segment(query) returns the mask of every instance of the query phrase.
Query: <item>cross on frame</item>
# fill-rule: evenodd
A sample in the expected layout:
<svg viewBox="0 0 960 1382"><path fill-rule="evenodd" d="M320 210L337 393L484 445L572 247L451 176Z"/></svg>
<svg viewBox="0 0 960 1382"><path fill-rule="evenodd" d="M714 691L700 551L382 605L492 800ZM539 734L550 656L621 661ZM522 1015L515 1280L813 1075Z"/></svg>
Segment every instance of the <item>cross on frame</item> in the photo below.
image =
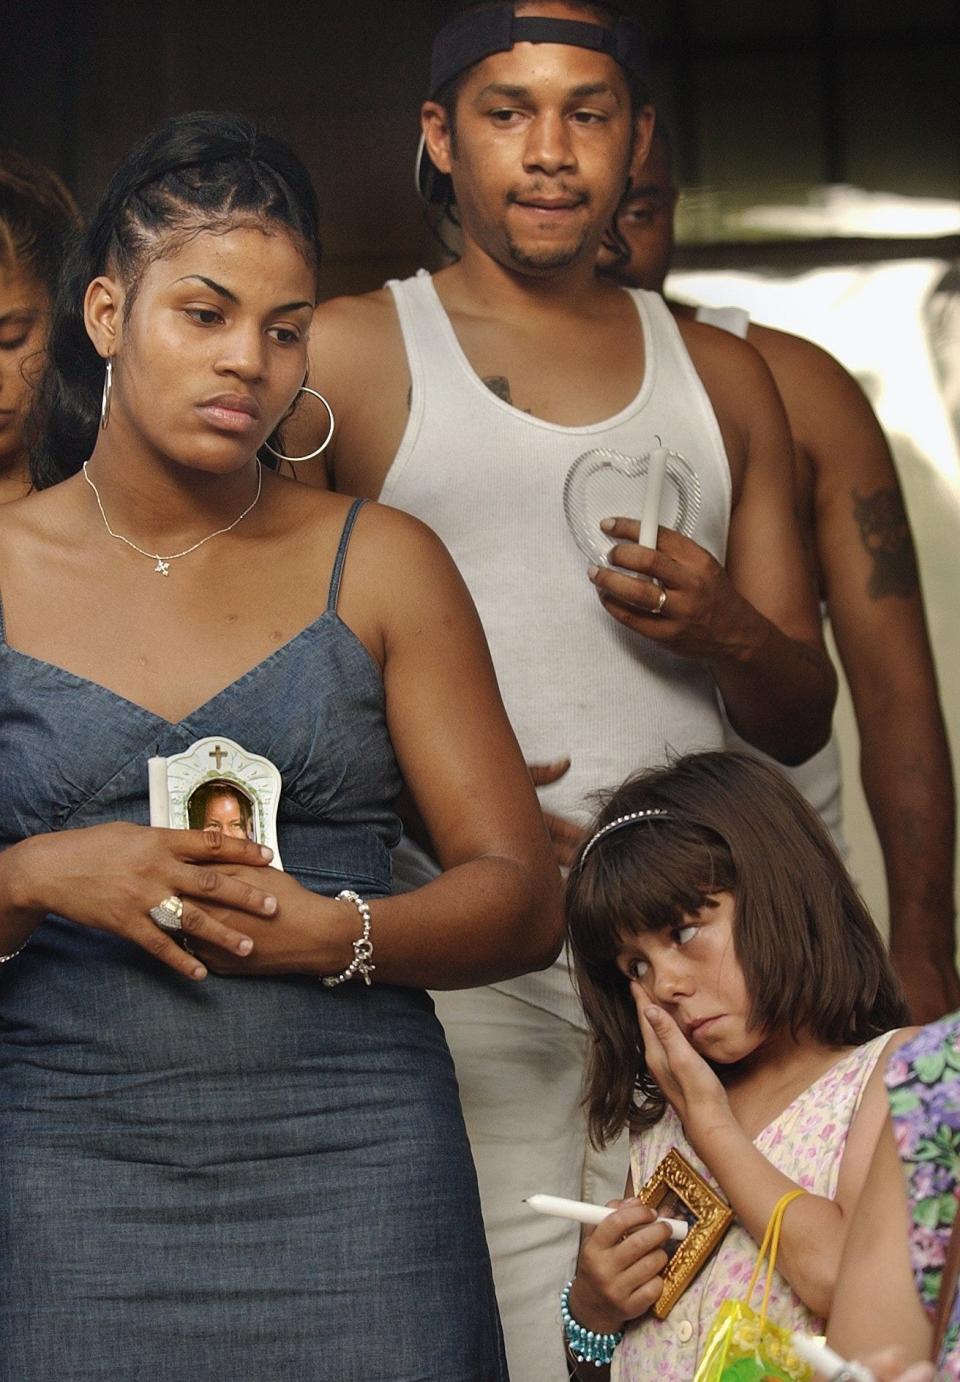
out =
<svg viewBox="0 0 960 1382"><path fill-rule="evenodd" d="M218 772L221 767L221 762L223 758L229 756L228 751L223 750L217 743L214 750L210 752L209 756L216 759L216 768Z"/></svg>

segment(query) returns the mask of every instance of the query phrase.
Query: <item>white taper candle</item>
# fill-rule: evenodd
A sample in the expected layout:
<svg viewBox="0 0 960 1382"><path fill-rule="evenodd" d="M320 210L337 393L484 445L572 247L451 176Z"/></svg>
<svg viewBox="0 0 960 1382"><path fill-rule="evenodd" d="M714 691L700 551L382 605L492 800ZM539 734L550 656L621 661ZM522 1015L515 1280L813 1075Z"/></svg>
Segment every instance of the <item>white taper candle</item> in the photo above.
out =
<svg viewBox="0 0 960 1382"><path fill-rule="evenodd" d="M665 448L659 447L651 453L648 463L647 477L638 542L642 546L656 549L663 487L666 471L668 452Z"/></svg>
<svg viewBox="0 0 960 1382"><path fill-rule="evenodd" d="M167 776L167 760L163 757L150 757L148 763L150 826L169 828L169 800Z"/></svg>
<svg viewBox="0 0 960 1382"><path fill-rule="evenodd" d="M615 1211L609 1207L543 1194L536 1194L527 1198L525 1203L536 1212L552 1216L566 1218L589 1225L597 1225ZM668 1224L671 1231L671 1241L681 1241L686 1238L689 1227L684 1221L662 1217L661 1222Z"/></svg>

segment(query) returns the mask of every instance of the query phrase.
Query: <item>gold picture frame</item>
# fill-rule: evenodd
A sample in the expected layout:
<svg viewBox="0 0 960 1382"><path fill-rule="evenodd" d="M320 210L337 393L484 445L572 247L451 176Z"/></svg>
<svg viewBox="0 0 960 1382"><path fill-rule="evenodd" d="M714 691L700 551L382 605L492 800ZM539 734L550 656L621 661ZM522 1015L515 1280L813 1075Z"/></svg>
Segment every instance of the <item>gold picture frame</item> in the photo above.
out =
<svg viewBox="0 0 960 1382"><path fill-rule="evenodd" d="M667 1217L680 1218L690 1225L686 1238L678 1243L665 1246L671 1258L663 1272L664 1288L653 1308L654 1315L661 1320L666 1318L673 1306L719 1244L734 1217L732 1210L689 1164L676 1148L671 1148L647 1181L636 1193L638 1199Z"/></svg>

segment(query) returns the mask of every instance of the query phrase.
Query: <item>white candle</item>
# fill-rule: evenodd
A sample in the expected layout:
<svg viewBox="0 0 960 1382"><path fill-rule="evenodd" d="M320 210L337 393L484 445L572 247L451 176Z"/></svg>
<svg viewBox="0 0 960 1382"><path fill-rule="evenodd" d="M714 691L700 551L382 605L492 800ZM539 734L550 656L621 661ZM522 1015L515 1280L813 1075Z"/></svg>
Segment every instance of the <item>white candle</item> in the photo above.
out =
<svg viewBox="0 0 960 1382"><path fill-rule="evenodd" d="M536 1212L552 1216L566 1218L589 1225L597 1225L607 1218L614 1210L608 1207L544 1194L536 1194L527 1198L525 1203ZM684 1221L662 1217L659 1221L667 1224L671 1229L670 1238L674 1241L681 1241L686 1238L689 1227Z"/></svg>
<svg viewBox="0 0 960 1382"><path fill-rule="evenodd" d="M851 1382L875 1382L874 1374L861 1364L847 1361L823 1342L810 1336L795 1332L791 1336L791 1342L798 1356L810 1365L828 1382L841 1376L849 1378Z"/></svg>
<svg viewBox="0 0 960 1382"><path fill-rule="evenodd" d="M150 826L169 828L169 800L167 776L167 760L163 757L150 757L148 763Z"/></svg>
<svg viewBox="0 0 960 1382"><path fill-rule="evenodd" d="M668 452L664 447L659 447L651 453L648 463L647 479L638 541L641 546L656 548L663 486L666 470Z"/></svg>

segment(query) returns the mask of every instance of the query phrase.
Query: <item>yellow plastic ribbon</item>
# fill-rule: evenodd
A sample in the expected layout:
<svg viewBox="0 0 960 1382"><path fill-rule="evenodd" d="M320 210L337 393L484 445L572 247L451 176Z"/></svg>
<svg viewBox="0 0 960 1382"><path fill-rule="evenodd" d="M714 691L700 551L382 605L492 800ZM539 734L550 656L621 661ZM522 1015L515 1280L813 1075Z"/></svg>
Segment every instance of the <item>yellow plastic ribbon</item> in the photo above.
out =
<svg viewBox="0 0 960 1382"><path fill-rule="evenodd" d="M766 1325L767 1309L770 1295L778 1250L784 1213L789 1204L806 1192L800 1188L796 1188L782 1195L772 1210L761 1245L745 1298L748 1304L752 1298L756 1287L764 1257L767 1256L767 1270L760 1314L760 1323L761 1331Z"/></svg>
<svg viewBox="0 0 960 1382"><path fill-rule="evenodd" d="M772 1210L744 1300L724 1300L711 1326L693 1382L758 1382L762 1379L787 1379L791 1382L804 1382L812 1376L811 1370L794 1352L788 1331L767 1321L767 1313L785 1210L792 1201L806 1192L796 1187L779 1198ZM750 1305L765 1258L768 1264L759 1316Z"/></svg>

